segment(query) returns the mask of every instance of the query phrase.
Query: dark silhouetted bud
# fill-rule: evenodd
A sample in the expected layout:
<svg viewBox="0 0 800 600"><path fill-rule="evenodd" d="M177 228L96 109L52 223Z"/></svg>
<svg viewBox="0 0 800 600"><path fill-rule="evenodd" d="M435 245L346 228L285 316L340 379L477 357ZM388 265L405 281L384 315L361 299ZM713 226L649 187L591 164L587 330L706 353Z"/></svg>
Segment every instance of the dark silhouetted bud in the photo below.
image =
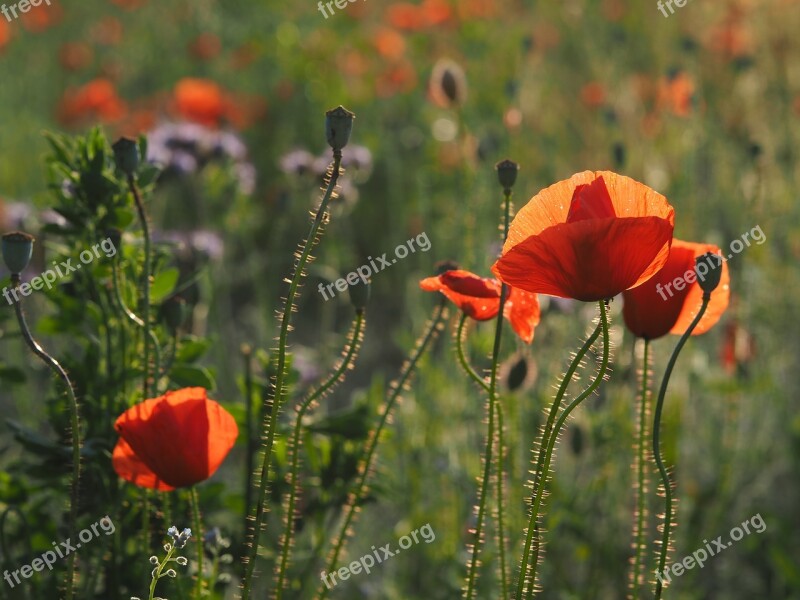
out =
<svg viewBox="0 0 800 600"><path fill-rule="evenodd" d="M504 190L510 191L516 181L519 168L519 164L513 161L507 159L497 163L496 167L499 182Z"/></svg>
<svg viewBox="0 0 800 600"><path fill-rule="evenodd" d="M7 267L12 274L20 274L28 265L31 260L34 240L33 236L23 232L15 231L2 235L2 251L3 259Z"/></svg>
<svg viewBox="0 0 800 600"><path fill-rule="evenodd" d="M188 315L188 311L186 303L184 299L177 296L174 296L167 299L161 306L161 314L166 325L173 334L183 325Z"/></svg>
<svg viewBox="0 0 800 600"><path fill-rule="evenodd" d="M715 290L719 284L722 275L723 257L719 255L708 252L696 258L696 264L695 268L698 284L705 293L709 294Z"/></svg>
<svg viewBox="0 0 800 600"><path fill-rule="evenodd" d="M355 115L340 105L336 108L326 112L326 121L325 125L327 141L334 151L339 151L347 145L352 131Z"/></svg>
<svg viewBox="0 0 800 600"><path fill-rule="evenodd" d="M443 108L463 105L466 101L467 91L466 77L461 66L450 59L441 59L434 65L429 84L430 97L435 104Z"/></svg>
<svg viewBox="0 0 800 600"><path fill-rule="evenodd" d="M572 433L570 441L571 451L576 455L580 455L584 449L585 443L585 435L583 429L580 425L576 425L571 428L572 429Z"/></svg>
<svg viewBox="0 0 800 600"><path fill-rule="evenodd" d="M360 280L357 283L349 287L349 295L351 303L357 312L363 312L369 302L371 283L369 279L366 283Z"/></svg>
<svg viewBox="0 0 800 600"><path fill-rule="evenodd" d="M458 270L461 268L455 261L448 260L438 262L434 267L437 275L441 275L447 271Z"/></svg>
<svg viewBox="0 0 800 600"><path fill-rule="evenodd" d="M130 176L135 174L139 166L139 158L138 147L135 141L129 138L121 137L112 146L116 165L119 170Z"/></svg>

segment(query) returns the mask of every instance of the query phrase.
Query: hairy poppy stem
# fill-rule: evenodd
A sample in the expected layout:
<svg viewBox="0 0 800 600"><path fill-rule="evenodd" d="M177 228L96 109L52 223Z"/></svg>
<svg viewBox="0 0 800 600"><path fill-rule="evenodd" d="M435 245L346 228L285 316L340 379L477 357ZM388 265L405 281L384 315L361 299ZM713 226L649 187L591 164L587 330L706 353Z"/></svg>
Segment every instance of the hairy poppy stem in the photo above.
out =
<svg viewBox="0 0 800 600"><path fill-rule="evenodd" d="M661 600L663 585L660 575L664 572L667 555L669 550L672 514L672 483L663 461L660 448L660 430L663 407L666 392L670 378L678 357L683 347L702 318L708 306L710 299L710 292L704 292L701 306L696 316L686 331L679 340L671 356L663 377L656 404L653 428L653 451L655 459L661 478L664 491L665 507L663 528L654 595L655 600Z"/></svg>
<svg viewBox="0 0 800 600"><path fill-rule="evenodd" d="M145 336L149 338L153 347L154 361L157 374L160 370L161 356L158 340L154 332L146 326L146 322L127 307L121 294L120 284L119 269L117 262L115 261L112 266L112 272L114 292L117 302L120 308L127 317L135 324L145 330ZM154 384L154 397L158 395L157 380ZM147 390L145 390L145 398L147 398Z"/></svg>
<svg viewBox="0 0 800 600"><path fill-rule="evenodd" d="M484 378L479 375L470 364L468 360L463 346L466 339L466 330L465 325L469 316L463 312L458 325L456 336L456 345L459 362L466 374L476 382L485 392L489 392L489 385Z"/></svg>
<svg viewBox="0 0 800 600"><path fill-rule="evenodd" d="M72 450L72 469L71 486L69 502L69 515L68 528L74 540L77 536L77 515L79 495L79 483L81 471L80 458L80 450L81 442L80 431L79 408L75 393L74 388L66 372L60 364L44 350L42 346L33 338L25 318L21 299L14 303L17 318L22 334L29 348L63 381L68 393L70 416L70 434ZM65 599L70 600L74 597L75 564L76 553L70 553L68 557L68 569L66 582ZM20 285L20 278L18 273L12 273L11 278L11 285L15 288Z"/></svg>
<svg viewBox="0 0 800 600"><path fill-rule="evenodd" d="M340 526L327 562L325 572L329 573L333 571L346 542L358 507L367 489L366 485L382 432L388 421L392 410L422 356L435 338L447 314L444 297L442 297L422 337L418 340L412 353L404 365L399 377L391 386L391 390L383 409L377 427L371 430L363 457L359 465L356 484L348 496L344 517ZM324 600L328 594L328 587L322 582L314 598Z"/></svg>
<svg viewBox="0 0 800 600"><path fill-rule="evenodd" d="M318 235L327 213L327 209L339 176L342 157L341 149L334 149L333 154L334 161L330 171L329 181L321 202L297 260L284 307L279 337L275 381L272 393L272 405L270 413L263 424L262 431L264 439L263 458L258 481L258 498L255 510L253 529L249 537L249 544L242 590L242 600L249 600L259 543L259 539L264 523L272 452L277 426L277 419L285 391L286 363L288 336L294 303L312 248L318 241Z"/></svg>
<svg viewBox="0 0 800 600"><path fill-rule="evenodd" d="M142 277L142 290L143 294L142 319L144 323L145 334L143 342L144 346L143 355L143 399L147 399L149 394L149 374L150 370L149 359L149 346L151 333L150 312L150 269L151 245L149 225L141 196L135 183L134 174L128 174L127 179L128 186L134 199L143 233L144 241L144 261ZM158 368L156 368L153 386L156 386ZM157 390L153 390L153 397L157 396Z"/></svg>
<svg viewBox="0 0 800 600"><path fill-rule="evenodd" d="M329 393L342 381L347 370L351 368L363 340L363 330L365 323L364 310L357 310L354 320L347 338L345 354L340 363L326 380L303 400L298 407L289 452L291 459L291 467L289 479L289 494L284 512L285 524L281 547L281 556L276 578L276 584L274 596L277 600L283 599L283 590L286 578L286 572L290 557L294 527L294 514L296 501L299 490L298 480L299 462L302 428L302 421L307 412L314 407L316 401Z"/></svg>
<svg viewBox="0 0 800 600"><path fill-rule="evenodd" d="M558 390L547 421L539 450L533 484L534 495L531 500L531 509L515 598L520 600L524 597L531 598L536 584L536 573L538 565L540 549L540 542L538 534L538 523L544 491L546 485L553 452L561 427L572 410L598 387L607 370L609 359L609 326L606 303L602 299L599 303L600 316L598 325L572 360ZM555 423L556 414L574 374L587 352L602 333L603 340L603 356L599 371L590 386L562 411L561 415ZM534 535L537 539L534 545Z"/></svg>
<svg viewBox="0 0 800 600"><path fill-rule="evenodd" d="M502 283L495 329L495 335L492 354L488 396L489 403L487 436L484 454L484 468L479 490L477 518L464 598L470 600L473 596L477 580L477 572L481 547L483 542L483 528L486 516L487 499L493 466L495 465L498 489L497 524L498 549L500 560L500 578L503 598L508 598L508 587L505 554L505 537L503 523L502 487L503 483L503 436L502 425L496 430L495 415L501 410L497 390L497 375L505 305L509 291L509 287ZM507 237L510 219L510 207L511 189L506 187L504 193L504 210L503 243ZM496 441L498 446L497 457L493 457L493 447ZM498 415L498 421L502 422L502 416Z"/></svg>
<svg viewBox="0 0 800 600"><path fill-rule="evenodd" d="M635 508L634 524L632 533L633 541L633 551L631 576L629 582L629 600L638 600L640 589L643 583L643 567L645 560L646 543L645 538L645 525L647 514L647 493L649 485L645 447L645 440L647 436L647 426L650 414L649 402L650 398L649 388L650 368L650 340L644 338L644 350L641 375L641 392L635 449L634 468L636 475Z"/></svg>
<svg viewBox="0 0 800 600"><path fill-rule="evenodd" d="M203 596L203 578L204 541L204 534L202 528L202 523L200 513L200 506L199 495L195 486L191 486L190 499L194 531L197 546L198 566L195 596L197 600L201 600Z"/></svg>
<svg viewBox="0 0 800 600"><path fill-rule="evenodd" d="M252 480L254 472L254 457L256 448L253 437L253 381L252 348L248 345L242 345L241 352L244 368L245 408L246 412L245 429L245 446L246 450L244 499L245 505L243 534L247 534L249 516L252 503Z"/></svg>

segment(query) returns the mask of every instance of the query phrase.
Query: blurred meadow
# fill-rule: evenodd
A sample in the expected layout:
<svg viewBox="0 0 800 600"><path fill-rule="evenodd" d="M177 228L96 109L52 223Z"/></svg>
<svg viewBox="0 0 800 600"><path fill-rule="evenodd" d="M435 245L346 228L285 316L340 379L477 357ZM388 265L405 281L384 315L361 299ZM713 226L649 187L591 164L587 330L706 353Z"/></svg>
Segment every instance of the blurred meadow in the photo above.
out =
<svg viewBox="0 0 800 600"><path fill-rule="evenodd" d="M113 166L111 144L121 136L147 136L145 161L160 168L138 172L150 223L154 269L150 301L164 372L160 390L201 386L235 418L240 437L215 475L197 486L204 533L218 528L218 542L207 536L207 598L235 598L242 578L246 514L253 501L247 480L264 414L270 409L279 321L298 244L306 235L332 155L325 138L325 111L341 104L356 114L339 188L292 313L287 399L275 442L269 503L252 592L254 598L273 597L294 407L339 361L354 314L347 291L326 300L318 290L414 238L419 248L373 275L362 346L348 377L304 420L301 494L285 599L312 599L362 451L386 395L441 297L418 286L445 259L486 278L502 247L503 194L494 165L507 157L521 164L512 199L517 210L543 188L584 170L611 170L663 193L675 210L675 238L728 247L758 227L764 236L729 259L731 301L717 325L687 342L666 396L661 445L677 487L673 563L758 514L767 526L671 581L665 599L800 600L800 334L796 299L800 292L800 169L800 3L795 0L692 0L665 18L654 0L568 0L553 3L494 0L351 1L326 18L314 3L241 0L50 0L9 22L0 16L0 231L25 230L37 239L26 281L120 228L119 266L127 305L142 308L136 289L144 241L123 177L112 178L108 212L74 213L79 162L89 173L97 151ZM330 589L334 599L443 600L462 597L486 434L487 397L459 368L454 340L459 311L451 305L443 330L420 361L387 426L342 566L429 523L436 537ZM115 418L142 399L142 334L128 322L117 336L111 260L99 257L90 268L23 299L32 334L67 370L83 405L83 473L76 520L82 528L107 515L117 527L78 551L76 598L143 598L169 526L192 527L191 499L182 492L147 492L118 478L111 467ZM610 302L611 376L570 418L558 444L544 519L545 550L539 573L542 600L600 600L626 597L634 513L634 442L643 348L623 323L621 296ZM51 372L27 349L10 302L0 303L0 569L12 571L70 535L64 503L69 496L70 450L66 394ZM526 525L532 448L557 383L596 315L593 304L541 295L541 319L530 346L505 327L498 379L505 426L505 517L509 570L516 573ZM15 586L0 581L0 599L61 598L65 561ZM494 509L488 521L476 598L500 599ZM494 324L470 321L466 351L481 374L491 365ZM660 503L655 467L649 466L647 580L652 580ZM649 344L656 390L678 337L670 334ZM160 596L190 598L194 564L158 584ZM593 370L593 357L576 384L585 388ZM171 321L170 304L178 296L181 318ZM0 289L10 285L10 273L0 266Z"/></svg>

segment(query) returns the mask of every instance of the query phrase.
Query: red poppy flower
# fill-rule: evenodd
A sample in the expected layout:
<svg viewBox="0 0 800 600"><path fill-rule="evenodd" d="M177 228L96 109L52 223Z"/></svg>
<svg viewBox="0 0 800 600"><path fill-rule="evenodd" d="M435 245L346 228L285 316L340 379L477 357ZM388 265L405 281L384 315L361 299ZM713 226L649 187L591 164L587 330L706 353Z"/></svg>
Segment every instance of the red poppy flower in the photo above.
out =
<svg viewBox="0 0 800 600"><path fill-rule="evenodd" d="M228 102L222 89L218 84L210 80L193 78L183 78L176 84L174 94L177 111L186 119L209 126L218 125L221 119L226 112Z"/></svg>
<svg viewBox="0 0 800 600"><path fill-rule="evenodd" d="M663 268L644 284L623 293L624 303L623 314L626 325L636 336L651 340L656 339L670 333L681 335L686 331L697 314L701 305L703 292L696 280L695 258L709 252L719 255L721 250L715 245L686 242L675 239L667 261ZM728 307L729 299L729 273L727 264L723 262L720 284L712 294L707 310L692 335L704 334L717 322Z"/></svg>
<svg viewBox="0 0 800 600"><path fill-rule="evenodd" d="M420 287L426 291L439 291L470 317L479 321L492 320L497 314L500 303L501 283L494 279L483 278L464 270L447 271L436 277L431 277L421 280ZM512 287L504 305L504 317L509 320L514 330L523 341L530 344L533 339L534 330L540 319L540 310L537 295Z"/></svg>
<svg viewBox="0 0 800 600"><path fill-rule="evenodd" d="M674 211L665 198L650 188L627 177L608 171L584 171L542 190L521 209L512 222L502 255L491 269L499 279L510 285L530 292L588 301L607 299L645 282L663 266L668 256L674 223Z"/></svg>
<svg viewBox="0 0 800 600"><path fill-rule="evenodd" d="M126 104L118 95L114 85L109 79L99 78L91 81L76 90L67 90L61 102L59 110L59 119L66 124L87 119L98 119L104 122L111 122L120 120L127 112Z"/></svg>
<svg viewBox="0 0 800 600"><path fill-rule="evenodd" d="M147 400L130 408L117 419L114 427L120 436L112 457L113 467L120 477L138 486L166 491L195 484L209 478L218 468L234 444L238 434L238 428L232 416L216 402L207 398L205 388L193 387L167 393L160 397Z"/></svg>

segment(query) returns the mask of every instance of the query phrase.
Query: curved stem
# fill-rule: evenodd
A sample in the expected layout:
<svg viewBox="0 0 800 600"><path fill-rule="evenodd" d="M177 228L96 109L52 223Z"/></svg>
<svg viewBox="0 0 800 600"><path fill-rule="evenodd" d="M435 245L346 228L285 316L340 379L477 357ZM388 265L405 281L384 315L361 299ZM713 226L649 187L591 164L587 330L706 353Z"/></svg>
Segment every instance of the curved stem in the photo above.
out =
<svg viewBox="0 0 800 600"><path fill-rule="evenodd" d="M663 377L656 404L653 428L653 451L664 489L665 506L664 521L656 581L655 596L656 600L661 598L663 587L660 575L664 572L667 555L669 549L672 512L672 484L661 455L660 446L660 427L666 390L673 370L681 350L703 316L710 300L710 293L703 293L702 303L697 315L680 339L671 356Z"/></svg>
<svg viewBox="0 0 800 600"><path fill-rule="evenodd" d="M258 485L259 491L252 532L250 536L242 592L242 600L249 599L261 531L263 527L266 510L267 491L272 452L277 426L277 419L285 391L287 344L292 312L300 281L304 274L305 267L309 259L312 247L316 244L327 209L339 176L342 156L341 150L334 150L330 179L316 215L298 258L290 284L282 316L279 338L275 380L271 410L262 427L265 437L263 456Z"/></svg>
<svg viewBox="0 0 800 600"><path fill-rule="evenodd" d="M199 496L196 487L191 487L190 496L194 531L194 535L197 542L198 567L195 591L196 599L201 600L203 593L203 581L204 537L204 533L201 527L202 523L200 515L199 500Z"/></svg>
<svg viewBox="0 0 800 600"><path fill-rule="evenodd" d="M641 374L642 380L636 444L635 467L637 482L635 496L635 517L633 535L633 560L631 576L629 583L629 600L638 600L640 588L643 582L643 568L646 545L645 540L645 523L647 515L647 505L646 501L648 488L647 465L645 453L645 440L647 436L647 426L649 415L649 406L650 346L650 340L645 339Z"/></svg>
<svg viewBox="0 0 800 600"><path fill-rule="evenodd" d="M464 349L464 343L466 339L466 330L465 325L469 316L466 313L462 313L458 326L456 336L456 346L459 362L466 374L482 388L485 392L489 392L489 385L474 369L469 362Z"/></svg>
<svg viewBox="0 0 800 600"><path fill-rule="evenodd" d="M545 449L549 443L557 414L571 380L586 354L602 332L602 323L598 322L596 327L586 340L574 357L563 376L552 405L549 411L548 418L542 433L532 484L533 490L537 490L545 484L547 475L543 468L545 460ZM538 563L539 548L538 531L538 513L531 512L520 567L519 577L517 582L515 598L521 599L529 576L528 572L530 565ZM531 549L533 545L533 555Z"/></svg>
<svg viewBox="0 0 800 600"><path fill-rule="evenodd" d="M112 266L112 273L114 293L116 300L124 314L134 323L145 330L145 337L150 339L153 349L155 368L155 372L158 373L160 369L161 358L160 347L158 340L154 332L150 329L146 327L145 321L128 308L122 297L120 288L119 275L119 270L117 262L114 262ZM154 384L155 388L155 394L157 397L157 380Z"/></svg>
<svg viewBox="0 0 800 600"><path fill-rule="evenodd" d="M438 304L423 336L416 346L404 367L399 377L392 386L391 392L386 402L378 424L370 433L363 459L359 466L356 485L348 496L347 504L345 508L345 515L341 524L331 553L327 562L325 572L330 574L336 564L348 536L348 531L352 523L359 504L366 490L366 484L376 452L382 431L388 421L393 407L400 396L421 357L436 336L438 330L447 313L443 298ZM323 582L318 589L316 596L318 600L324 600L328 594L328 588Z"/></svg>
<svg viewBox="0 0 800 600"><path fill-rule="evenodd" d="M283 590L291 549L294 526L294 513L296 500L299 490L297 482L298 476L301 435L303 418L316 401L331 391L342 380L345 373L350 368L359 349L363 335L363 327L365 319L363 309L357 312L348 337L345 355L336 369L322 384L302 401L297 410L293 434L290 446L291 466L289 482L289 494L285 511L286 520L283 537L281 555L277 576L275 595L276 600L280 600L283 596Z"/></svg>
<svg viewBox="0 0 800 600"><path fill-rule="evenodd" d="M541 507L546 482L554 449L562 427L572 411L598 388L604 377L608 367L610 350L609 335L609 323L606 302L602 299L599 303L600 313L600 321L599 325L602 334L603 352L600 367L592 383L563 410L555 424L544 451L544 460L542 464L542 470L539 474L539 482L536 487L528 529L529 533L534 529ZM529 599L533 597L536 580L536 573L538 565L539 545L538 543L530 566L531 574L525 597ZM516 597L521 600L522 596Z"/></svg>
<svg viewBox="0 0 800 600"><path fill-rule="evenodd" d="M144 237L144 261L142 278L143 304L142 308L145 333L143 357L144 366L143 381L143 399L148 398L149 390L148 386L149 378L149 340L151 332L150 313L150 274L151 266L150 262L151 248L149 225L143 203L133 175L128 175L127 180L129 188L134 198ZM154 373L158 374L158 365ZM157 377L154 377L154 387Z"/></svg>
<svg viewBox="0 0 800 600"><path fill-rule="evenodd" d="M81 443L80 430L79 409L73 386L66 372L58 362L44 350L33 337L26 321L21 299L14 304L17 318L22 334L29 348L63 381L68 393L70 414L70 434L72 450L72 468L71 487L69 505L69 518L68 527L73 540L77 535L77 529L76 525L79 494L79 482L81 470L80 459L80 447ZM65 594L66 600L72 600L74 593L75 565L76 553L70 553L68 557L68 569ZM19 274L11 274L11 286L16 287L20 285Z"/></svg>

